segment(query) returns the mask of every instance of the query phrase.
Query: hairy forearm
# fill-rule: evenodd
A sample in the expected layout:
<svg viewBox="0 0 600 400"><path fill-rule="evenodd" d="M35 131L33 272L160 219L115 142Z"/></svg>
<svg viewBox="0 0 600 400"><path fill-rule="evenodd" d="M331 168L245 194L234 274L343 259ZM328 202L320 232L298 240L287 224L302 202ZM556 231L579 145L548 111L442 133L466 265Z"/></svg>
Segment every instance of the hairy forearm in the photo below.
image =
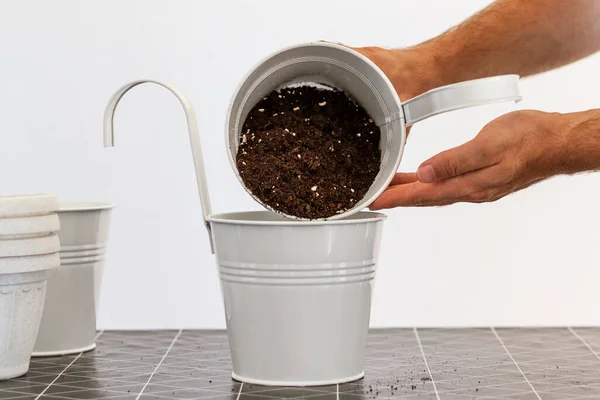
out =
<svg viewBox="0 0 600 400"><path fill-rule="evenodd" d="M556 173L569 174L590 171L600 171L600 108L587 111L557 115L556 126L562 127L558 142L553 153L553 159L555 157Z"/></svg>
<svg viewBox="0 0 600 400"><path fill-rule="evenodd" d="M433 87L471 79L503 74L516 74L527 76L539 73L568 64L600 50L600 0L498 0L464 22L441 35L412 49L433 66L429 86Z"/></svg>

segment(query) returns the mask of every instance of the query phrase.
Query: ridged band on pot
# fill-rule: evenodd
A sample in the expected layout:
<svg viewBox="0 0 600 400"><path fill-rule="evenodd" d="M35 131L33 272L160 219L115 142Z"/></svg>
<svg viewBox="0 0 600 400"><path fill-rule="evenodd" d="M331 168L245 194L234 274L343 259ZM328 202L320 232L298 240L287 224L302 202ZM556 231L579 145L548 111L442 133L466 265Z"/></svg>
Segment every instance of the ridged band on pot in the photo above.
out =
<svg viewBox="0 0 600 400"><path fill-rule="evenodd" d="M292 385L297 386L335 384L358 379L363 375L364 351L368 331L372 293L384 214L360 213L344 220L303 222L299 223L264 211L216 215L210 218L221 282L235 378L245 382L272 385Z"/></svg>
<svg viewBox="0 0 600 400"><path fill-rule="evenodd" d="M98 243L100 244L81 245L65 246L61 246L60 256L61 258L61 265L79 265L96 262L103 261L106 253L106 243Z"/></svg>
<svg viewBox="0 0 600 400"><path fill-rule="evenodd" d="M0 218L0 240L15 238L25 238L30 237L43 236L49 233L55 233L59 231L60 227L59 218L56 213L49 213L45 214L20 217L10 217Z"/></svg>
<svg viewBox="0 0 600 400"><path fill-rule="evenodd" d="M375 259L357 261L306 265L302 264L262 264L230 261L224 260L219 262L221 280L229 282L263 285L331 285L346 283L359 282L372 280L375 276L376 264Z"/></svg>
<svg viewBox="0 0 600 400"><path fill-rule="evenodd" d="M47 270L60 266L60 260L59 253L55 252L55 253L28 256L8 257L0 258L0 275L7 274L14 274L27 273Z"/></svg>
<svg viewBox="0 0 600 400"><path fill-rule="evenodd" d="M15 257L57 253L60 249L59 237L54 233L50 233L43 236L41 236L0 240L0 258L7 257Z"/></svg>
<svg viewBox="0 0 600 400"><path fill-rule="evenodd" d="M272 207L264 203L246 187L237 169L236 158L243 125L250 111L261 99L272 91L299 84L320 84L344 91L363 107L381 130L381 159L380 170L368 192L351 208L342 213L326 218L331 220L344 218L355 213L368 206L387 188L399 166L406 139L406 127L423 119L448 111L501 101L520 101L517 75L507 75L464 82L435 89L402 103L389 79L374 63L356 51L340 45L320 42L297 45L285 48L260 61L243 79L232 99L227 117L225 138L230 163L240 183L251 196L266 208L275 211ZM289 218L302 219L289 214Z"/></svg>

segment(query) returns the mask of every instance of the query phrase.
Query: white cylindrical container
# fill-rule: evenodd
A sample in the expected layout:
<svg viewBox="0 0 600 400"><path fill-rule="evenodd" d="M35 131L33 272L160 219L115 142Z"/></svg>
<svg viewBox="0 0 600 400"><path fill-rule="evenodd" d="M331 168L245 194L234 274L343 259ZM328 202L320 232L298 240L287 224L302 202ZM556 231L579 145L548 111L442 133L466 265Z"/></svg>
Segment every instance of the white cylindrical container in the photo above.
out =
<svg viewBox="0 0 600 400"><path fill-rule="evenodd" d="M268 212L246 212L216 215L209 217L220 276L233 365L233 377L244 382L267 385L306 386L334 384L356 380L363 376L364 353L369 326L371 301L382 226L385 218L383 214L362 212L343 220L299 223Z"/></svg>
<svg viewBox="0 0 600 400"><path fill-rule="evenodd" d="M0 380L13 378L25 374L28 370L33 347L37 336L44 306L48 271L58 266L60 262L58 252L60 247L58 238L55 233L59 228L59 221L57 215L53 213L58 207L57 199L50 195L29 195L25 196L10 196L0 197Z"/></svg>
<svg viewBox="0 0 600 400"><path fill-rule="evenodd" d="M61 246L60 257L60 267L49 272L46 303L38 336L32 356L53 356L77 353L95 349L96 321L110 222L110 216L114 205L106 203L61 203L59 214L61 229L59 233Z"/></svg>
<svg viewBox="0 0 600 400"><path fill-rule="evenodd" d="M38 331L43 310L46 290L47 271L59 266L60 261L58 253L48 255L10 258L0 258L0 302L0 380L14 378L24 374L28 371L30 359Z"/></svg>

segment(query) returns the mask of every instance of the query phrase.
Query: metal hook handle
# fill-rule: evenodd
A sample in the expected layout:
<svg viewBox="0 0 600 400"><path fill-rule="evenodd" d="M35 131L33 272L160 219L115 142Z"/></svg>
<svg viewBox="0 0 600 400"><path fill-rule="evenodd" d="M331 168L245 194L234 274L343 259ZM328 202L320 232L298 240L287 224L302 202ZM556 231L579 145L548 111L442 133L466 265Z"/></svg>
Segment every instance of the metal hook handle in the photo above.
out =
<svg viewBox="0 0 600 400"><path fill-rule="evenodd" d="M519 75L503 75L472 80L457 83L433 89L421 95L408 100L402 104L407 126L436 115L464 108L477 106L504 101L513 101L518 102L522 100L519 89Z"/></svg>
<svg viewBox="0 0 600 400"><path fill-rule="evenodd" d="M214 254L214 249L209 218L212 212L206 178L203 158L200 141L195 112L191 104L179 90L165 83L154 80L137 80L123 86L112 96L106 108L104 116L104 143L105 147L110 147L114 146L114 116L116 108L123 95L136 86L146 83L153 83L165 88L175 95L183 107L186 115L187 123L195 170L196 177L203 217L205 226L208 232L209 239L212 253Z"/></svg>

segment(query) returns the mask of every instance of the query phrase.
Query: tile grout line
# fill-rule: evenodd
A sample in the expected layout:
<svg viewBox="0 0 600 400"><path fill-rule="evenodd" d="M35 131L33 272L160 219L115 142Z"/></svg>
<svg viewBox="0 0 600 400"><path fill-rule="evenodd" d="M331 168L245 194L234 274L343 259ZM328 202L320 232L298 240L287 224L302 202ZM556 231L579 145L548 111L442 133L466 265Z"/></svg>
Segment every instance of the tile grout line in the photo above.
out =
<svg viewBox="0 0 600 400"><path fill-rule="evenodd" d="M182 333L182 329L180 329L172 341L170 345L158 364L153 371L136 398L136 400L139 400L144 391L150 382L152 378L157 371L168 355L168 354Z"/></svg>
<svg viewBox="0 0 600 400"><path fill-rule="evenodd" d="M95 337L94 341L97 341L99 338L104 332L104 330L100 330Z"/></svg>
<svg viewBox="0 0 600 400"><path fill-rule="evenodd" d="M598 360L600 360L600 356L591 346L588 342L584 339L570 326L569 325L568 329L573 336L574 336L582 342L594 355Z"/></svg>
<svg viewBox="0 0 600 400"><path fill-rule="evenodd" d="M63 370L59 373L53 381L49 383L49 385L34 399L36 400L40 399L51 386L65 373L67 369L73 365L83 354L83 352L80 352ZM95 341L103 334L104 330L101 330L95 337L94 341Z"/></svg>
<svg viewBox="0 0 600 400"><path fill-rule="evenodd" d="M490 327L490 329L494 334L497 339L500 343L505 351L519 371L536 396L539 400L542 400L540 396L535 389L518 364L510 352L502 339L499 335L494 327Z"/></svg>
<svg viewBox="0 0 600 400"><path fill-rule="evenodd" d="M434 390L437 400L440 400L440 397L438 393L437 388L430 369L427 361L421 341L416 326L415 328L414 326L413 331L417 340L421 353L430 378L433 385Z"/></svg>
<svg viewBox="0 0 600 400"><path fill-rule="evenodd" d="M236 400L239 400L241 395L244 384L243 381L240 386L240 388L237 395Z"/></svg>
<svg viewBox="0 0 600 400"><path fill-rule="evenodd" d="M46 394L45 393L62 375L75 361L80 358L83 353L79 353L57 376L36 398L36 400L40 399L42 395Z"/></svg>

